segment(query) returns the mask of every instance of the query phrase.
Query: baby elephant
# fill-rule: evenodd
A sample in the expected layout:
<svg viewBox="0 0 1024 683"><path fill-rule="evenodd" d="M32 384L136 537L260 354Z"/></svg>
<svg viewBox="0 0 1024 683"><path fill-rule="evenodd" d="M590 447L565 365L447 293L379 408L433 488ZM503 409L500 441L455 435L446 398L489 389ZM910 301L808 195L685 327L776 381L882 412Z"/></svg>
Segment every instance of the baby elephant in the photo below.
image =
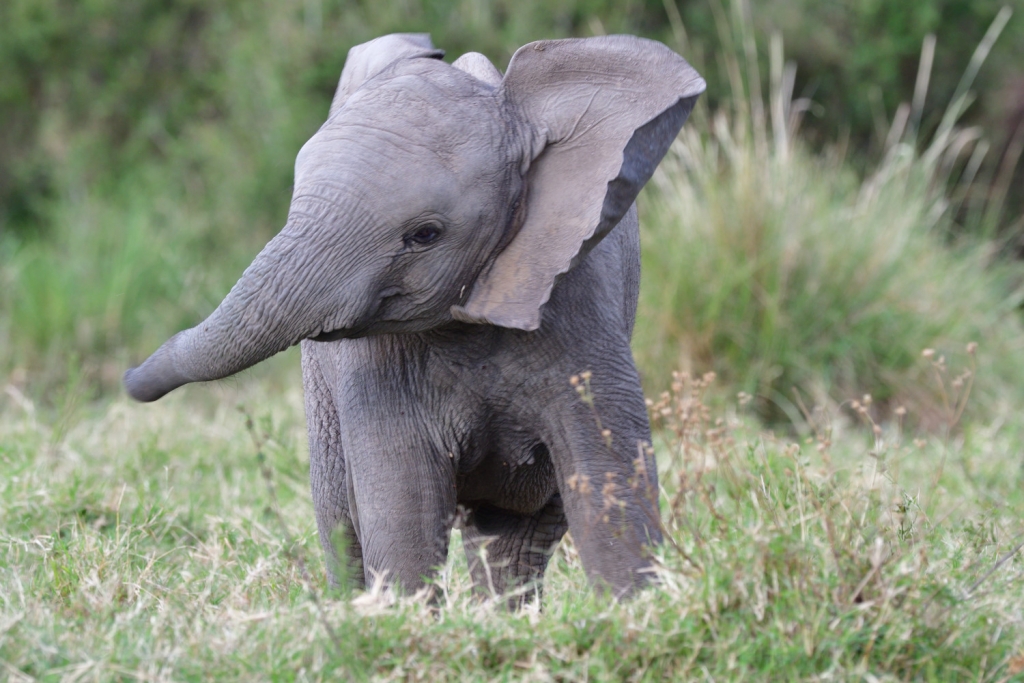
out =
<svg viewBox="0 0 1024 683"><path fill-rule="evenodd" d="M651 561L646 549L661 542L655 465L648 449L649 423L630 344L638 294L640 259L636 199L688 116L706 82L683 59L660 43L625 35L536 42L517 50L504 76L481 54L469 53L448 65L426 35L398 34L379 38L350 50L327 120L297 155L292 203L285 227L259 254L217 309L196 327L176 334L123 380L131 397L151 402L183 384L228 377L300 342L309 438L312 495L331 583L343 575L416 591L445 560L458 509L474 582L483 589L522 595L538 587L550 555L568 527L592 585L624 596L648 581ZM331 538L346 538L341 558Z"/></svg>

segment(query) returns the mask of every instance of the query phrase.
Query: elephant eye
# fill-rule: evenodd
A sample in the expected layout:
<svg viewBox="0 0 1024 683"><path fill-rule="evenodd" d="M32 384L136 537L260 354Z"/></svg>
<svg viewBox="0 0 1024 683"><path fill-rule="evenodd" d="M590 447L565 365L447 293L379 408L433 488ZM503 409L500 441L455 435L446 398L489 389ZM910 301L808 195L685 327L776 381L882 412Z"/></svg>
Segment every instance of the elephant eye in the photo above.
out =
<svg viewBox="0 0 1024 683"><path fill-rule="evenodd" d="M436 223L428 223L420 226L411 234L407 237L407 241L420 245L429 245L436 241L441 236L441 229Z"/></svg>

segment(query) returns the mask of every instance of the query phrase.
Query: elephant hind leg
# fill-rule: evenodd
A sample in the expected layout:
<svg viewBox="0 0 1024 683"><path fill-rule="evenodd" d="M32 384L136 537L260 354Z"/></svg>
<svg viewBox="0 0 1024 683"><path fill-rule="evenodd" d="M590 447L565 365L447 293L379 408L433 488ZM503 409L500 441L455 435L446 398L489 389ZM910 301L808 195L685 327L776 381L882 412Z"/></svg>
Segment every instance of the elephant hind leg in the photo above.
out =
<svg viewBox="0 0 1024 683"><path fill-rule="evenodd" d="M315 513L321 544L325 553L328 581L331 586L337 588L344 582L356 588L364 588L362 548L356 535L350 512L346 465L341 446L340 420L333 399L316 358L304 348L302 353L305 402L310 456L310 479Z"/></svg>
<svg viewBox="0 0 1024 683"><path fill-rule="evenodd" d="M508 599L509 608L517 609L540 597L542 578L550 557L568 527L560 495L555 494L542 509L531 515L518 514L485 504L470 507L463 526L463 542L473 583L478 592L490 595L511 595Z"/></svg>

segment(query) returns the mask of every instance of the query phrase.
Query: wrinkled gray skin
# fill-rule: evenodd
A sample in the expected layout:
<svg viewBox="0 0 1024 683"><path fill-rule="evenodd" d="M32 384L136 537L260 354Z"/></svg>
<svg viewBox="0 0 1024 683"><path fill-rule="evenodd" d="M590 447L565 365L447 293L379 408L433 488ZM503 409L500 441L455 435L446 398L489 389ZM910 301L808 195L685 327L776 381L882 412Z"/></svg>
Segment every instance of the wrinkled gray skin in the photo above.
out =
<svg viewBox="0 0 1024 683"><path fill-rule="evenodd" d="M299 153L288 223L257 257L219 307L202 324L174 336L124 379L131 397L149 402L186 383L227 377L301 341L314 505L332 583L347 575L361 585L378 577L407 591L418 589L446 557L450 530L459 518L476 585L499 593L538 584L551 552L568 527L593 585L624 596L648 580L646 548L661 541L655 464L641 446L649 440L648 418L629 345L638 293L640 259L635 197L677 134L705 83L686 62L659 43L626 36L535 43L518 50L505 76L475 52L447 65L425 35L389 35L351 50L327 121ZM593 407L581 400L569 377L588 369ZM334 551L338 533L346 538L344 558Z"/></svg>

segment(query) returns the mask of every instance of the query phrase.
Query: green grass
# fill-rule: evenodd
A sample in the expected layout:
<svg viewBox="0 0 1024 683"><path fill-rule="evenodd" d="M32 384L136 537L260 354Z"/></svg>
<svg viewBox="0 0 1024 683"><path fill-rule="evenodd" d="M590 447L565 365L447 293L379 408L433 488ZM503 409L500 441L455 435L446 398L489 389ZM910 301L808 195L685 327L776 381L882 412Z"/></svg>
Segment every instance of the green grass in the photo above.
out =
<svg viewBox="0 0 1024 683"><path fill-rule="evenodd" d="M157 179L139 177L116 203L89 193L71 198L54 208L60 233L54 241L30 241L11 247L0 265L0 307L0 344L6 369L24 378L22 386L37 395L51 395L77 374L95 391L118 389L120 376L133 358L129 351L153 349L175 331L195 324L209 313L273 231L259 226L242 227L240 215L232 220L226 206L211 211L184 192L158 186Z"/></svg>
<svg viewBox="0 0 1024 683"><path fill-rule="evenodd" d="M324 573L308 491L301 394L254 378L187 389L156 406L143 406L120 400L44 414L12 386L0 397L0 548L0 663L8 680L331 680L343 675L360 680L688 680L854 680L1003 680L1024 668L1022 556L1010 552L1024 533L1024 497L1020 456L1024 435L1020 427L971 425L959 440L904 440L894 427L879 435L836 414L816 413L817 435L798 442L759 432L738 405L713 411L703 404L707 383L677 376L675 392L654 404L663 487L662 510L671 543L661 550L661 584L620 605L592 597L570 540L562 544L549 571L543 610L512 614L472 598L458 541L439 582L445 594L439 608L382 594L324 595ZM275 493L265 483L239 404L254 416ZM273 510L280 509L289 531L285 533Z"/></svg>
<svg viewBox="0 0 1024 683"><path fill-rule="evenodd" d="M743 78L743 59L726 55L733 76L731 105L711 112L700 106L656 174L640 203L644 276L633 348L650 390L661 390L673 369L716 372L730 391L754 395L758 413L772 421L802 423L800 401L837 404L866 394L890 409L905 406L915 424L939 428L948 412L943 394L919 359L925 348L951 359L973 341L985 348L972 409L987 416L1009 411L1021 400L1024 377L1023 268L1020 262L997 257L1002 245L986 239L1003 207L1003 196L983 190L976 173L989 148L976 129L958 127L975 75L1002 26L1000 19L974 57L942 122L926 144L919 140L912 105L902 106L888 132L884 158L863 177L853 172L841 146L812 155L797 134L807 101L791 100L792 66L783 63L781 41L773 43L767 104L762 103L760 87ZM927 64L921 74L922 87L927 85Z"/></svg>
<svg viewBox="0 0 1024 683"><path fill-rule="evenodd" d="M1018 315L1020 266L993 262L986 243L945 244L934 211L943 199L932 197L916 160L910 159L861 185L841 163L795 151L789 158L756 154L753 144L732 141L729 132L719 128L706 140L691 128L658 173L655 191L647 193L643 224L644 284L634 349L649 378L664 378L673 367L719 372L728 385L759 397L762 414L798 417L794 388L817 399L841 401L868 393L893 405L905 405L923 420L934 424L942 402L918 362L922 350L933 347L948 355L962 352L967 342L978 341L998 364L998 371L989 364L983 382L984 399L976 407L992 408L1024 382L1024 328Z"/></svg>

